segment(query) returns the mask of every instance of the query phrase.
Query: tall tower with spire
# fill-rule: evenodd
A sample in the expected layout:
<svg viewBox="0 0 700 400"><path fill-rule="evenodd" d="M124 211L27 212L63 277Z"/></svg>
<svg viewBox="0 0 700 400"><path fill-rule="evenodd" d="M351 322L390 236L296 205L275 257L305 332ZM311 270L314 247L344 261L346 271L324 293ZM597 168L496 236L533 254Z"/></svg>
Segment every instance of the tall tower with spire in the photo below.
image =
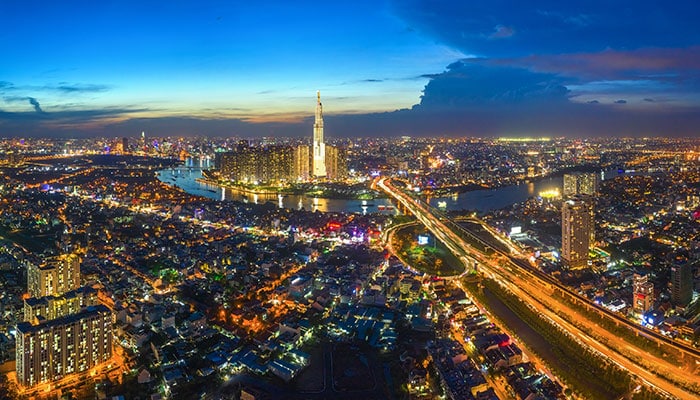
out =
<svg viewBox="0 0 700 400"><path fill-rule="evenodd" d="M323 126L323 119L322 104L320 98L320 91L317 91L317 102L315 114L315 120L313 133L312 156L312 175L315 177L326 177L326 161L324 137Z"/></svg>

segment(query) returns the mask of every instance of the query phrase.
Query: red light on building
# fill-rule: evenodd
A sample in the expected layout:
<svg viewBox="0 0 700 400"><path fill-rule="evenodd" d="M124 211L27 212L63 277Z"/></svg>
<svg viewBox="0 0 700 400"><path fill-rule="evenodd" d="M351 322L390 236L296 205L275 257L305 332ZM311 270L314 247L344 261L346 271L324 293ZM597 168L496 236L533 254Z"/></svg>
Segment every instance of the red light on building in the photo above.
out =
<svg viewBox="0 0 700 400"><path fill-rule="evenodd" d="M332 230L337 230L341 228L342 227L341 223L337 222L329 222L328 224L328 228Z"/></svg>
<svg viewBox="0 0 700 400"><path fill-rule="evenodd" d="M511 344L511 340L509 337L508 340L502 341L504 342L499 343L499 347L505 347L510 345Z"/></svg>

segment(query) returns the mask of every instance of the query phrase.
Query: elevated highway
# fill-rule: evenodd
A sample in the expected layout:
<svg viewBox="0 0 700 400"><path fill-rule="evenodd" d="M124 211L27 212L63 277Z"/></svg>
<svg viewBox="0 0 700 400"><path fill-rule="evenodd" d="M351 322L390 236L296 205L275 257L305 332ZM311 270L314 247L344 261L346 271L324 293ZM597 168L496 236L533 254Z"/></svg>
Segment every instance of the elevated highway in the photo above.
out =
<svg viewBox="0 0 700 400"><path fill-rule="evenodd" d="M595 304L531 265L515 246L507 246L508 251L501 250L503 246L485 240L452 221L443 214L392 185L390 180L385 178L378 181L377 186L392 197L422 223L457 256L467 264L476 266L485 274L515 294L537 312L584 345L633 374L640 382L655 388L671 397L686 399L697 399L698 395L683 387L700 383L700 375L696 374L700 360L700 350L666 337L657 332L638 325L621 316ZM643 336L658 346L682 354L684 365L678 365L663 358L655 356L600 326L581 313L579 306L628 329L635 334ZM489 226L478 220L471 220L481 224L491 235L493 239L506 244ZM473 244L489 249L490 254L477 248ZM575 303L577 307L572 307L570 303Z"/></svg>

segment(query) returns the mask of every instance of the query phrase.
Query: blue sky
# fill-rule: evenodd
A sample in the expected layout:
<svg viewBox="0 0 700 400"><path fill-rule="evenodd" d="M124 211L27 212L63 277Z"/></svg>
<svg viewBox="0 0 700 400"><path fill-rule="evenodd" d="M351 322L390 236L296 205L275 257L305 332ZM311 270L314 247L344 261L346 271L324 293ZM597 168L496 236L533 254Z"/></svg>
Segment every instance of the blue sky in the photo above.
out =
<svg viewBox="0 0 700 400"><path fill-rule="evenodd" d="M577 6L553 1L528 2L495 0L487 2L428 0L330 2L126 1L6 2L0 3L0 136L44 135L93 136L107 135L136 136L143 129L155 135L180 134L239 135L307 135L317 90L322 90L329 136L393 135L626 135L696 135L699 115L700 33L693 18L699 9L693 2L630 2L588 1Z"/></svg>

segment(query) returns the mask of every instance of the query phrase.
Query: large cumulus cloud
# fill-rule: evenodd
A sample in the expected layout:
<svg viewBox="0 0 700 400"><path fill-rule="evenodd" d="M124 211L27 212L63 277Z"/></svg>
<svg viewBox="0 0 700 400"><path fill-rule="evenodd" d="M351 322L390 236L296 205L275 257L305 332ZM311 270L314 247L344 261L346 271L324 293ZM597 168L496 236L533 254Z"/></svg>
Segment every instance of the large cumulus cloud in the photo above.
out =
<svg viewBox="0 0 700 400"><path fill-rule="evenodd" d="M567 102L568 90L564 85L565 80L553 74L532 72L522 68L503 66L491 66L486 64L481 60L462 60L448 66L445 72L433 75L424 90L420 103L416 108L433 110L440 109L444 110L464 108L478 108L502 105L517 105Z"/></svg>
<svg viewBox="0 0 700 400"><path fill-rule="evenodd" d="M411 28L476 58L451 64L443 73L430 75L419 104L400 113L405 118L414 120L412 127L457 134L510 135L539 133L561 135L697 135L700 109L700 62L700 32L694 20L697 5L691 2L667 4L653 1L615 2L594 0L578 3L555 1L524 2L513 0L497 0L486 2L467 2L409 0L394 3L396 11Z"/></svg>
<svg viewBox="0 0 700 400"><path fill-rule="evenodd" d="M467 1L430 0L395 0L394 8L411 28L423 32L468 54L492 57L526 56L532 53L534 48L540 53L566 53L588 51L600 51L610 48L620 50L643 47L684 47L700 43L700 30L696 29L697 4L691 1L663 2L650 0L626 1L591 0L579 2L554 1L550 0L532 2L516 0Z"/></svg>

